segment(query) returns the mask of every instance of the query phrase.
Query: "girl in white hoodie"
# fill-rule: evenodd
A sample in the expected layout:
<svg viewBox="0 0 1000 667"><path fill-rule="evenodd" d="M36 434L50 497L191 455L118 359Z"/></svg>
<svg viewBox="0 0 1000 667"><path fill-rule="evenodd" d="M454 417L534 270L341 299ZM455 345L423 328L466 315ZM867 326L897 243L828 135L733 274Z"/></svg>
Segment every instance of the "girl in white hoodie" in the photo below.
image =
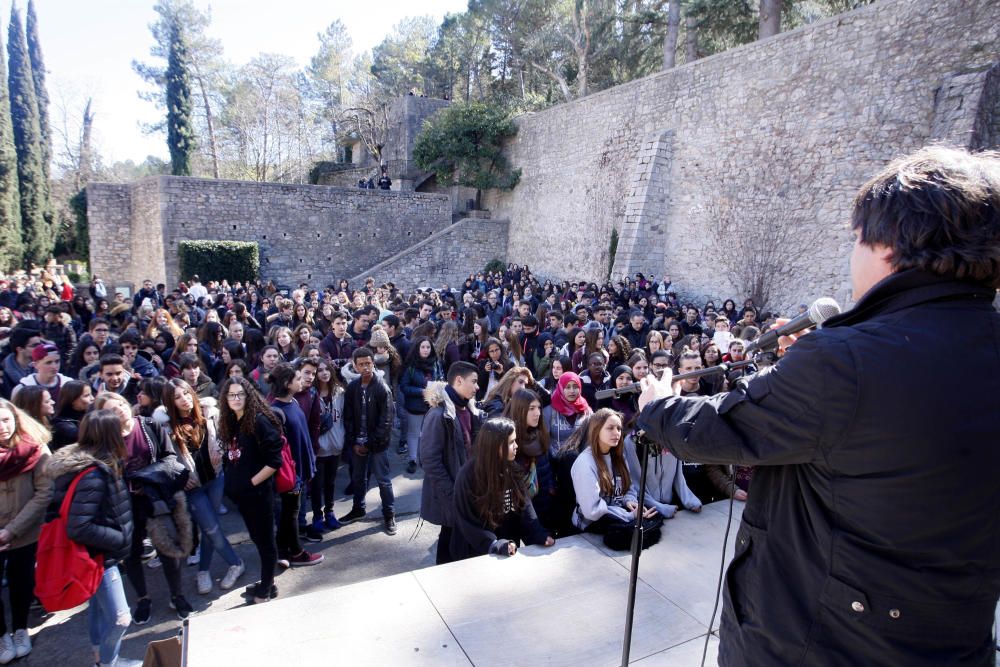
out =
<svg viewBox="0 0 1000 667"><path fill-rule="evenodd" d="M571 474L577 503L573 518L574 525L581 530L603 533L611 526L629 524L635 520L638 501L637 482L629 472L623 449L623 428L620 414L608 408L601 408L591 417L587 425L587 435L588 449L580 453L572 467Z"/></svg>

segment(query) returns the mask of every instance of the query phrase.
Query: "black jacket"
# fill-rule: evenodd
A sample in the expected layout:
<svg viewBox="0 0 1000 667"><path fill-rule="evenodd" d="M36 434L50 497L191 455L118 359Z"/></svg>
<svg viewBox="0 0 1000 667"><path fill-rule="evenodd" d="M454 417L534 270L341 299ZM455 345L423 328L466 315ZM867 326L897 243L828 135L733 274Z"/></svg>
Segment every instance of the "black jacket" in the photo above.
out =
<svg viewBox="0 0 1000 667"><path fill-rule="evenodd" d="M998 548L1000 501L995 475L1000 466L996 435L1000 430L1000 315L992 309L993 290L912 270L892 275L873 287L854 309L827 321L824 328L799 340L775 366L741 382L732 392L711 397L669 398L648 405L639 418L640 427L684 461L757 466L726 580L719 658L720 665L993 665L991 628L1000 585L1000 552Z"/></svg>
<svg viewBox="0 0 1000 667"><path fill-rule="evenodd" d="M175 502L174 495L179 491L184 490L191 473L177 457L173 456L152 463L135 472L130 476L129 481L133 489L141 489L142 493L151 504L152 508L151 516L157 516L171 512Z"/></svg>
<svg viewBox="0 0 1000 667"><path fill-rule="evenodd" d="M360 378L351 382L345 391L344 408L345 447L352 448L358 444L358 438L361 432L361 420L365 421L367 432L367 449L372 453L379 453L385 451L389 445L394 412L394 404L391 393L385 383L376 375L367 386L368 399L366 408L362 404Z"/></svg>
<svg viewBox="0 0 1000 667"><path fill-rule="evenodd" d="M454 526L454 485L459 471L469 458L455 404L446 393L447 384L443 382L430 382L425 390L425 398L431 407L423 419L419 452L419 462L424 472L424 480L421 491L421 516L426 522L449 527ZM483 418L473 400L468 403L471 420L471 438L474 443Z"/></svg>
<svg viewBox="0 0 1000 667"><path fill-rule="evenodd" d="M455 560L490 554L504 556L509 555L508 546L511 541L523 541L527 544L543 544L549 535L540 522L531 501L527 501L525 506L522 510L509 513L500 527L494 529L487 526L475 507L474 462L470 460L461 469L455 482L454 498L455 508L455 523L450 542L450 552Z"/></svg>
<svg viewBox="0 0 1000 667"><path fill-rule="evenodd" d="M220 442L223 451L224 479L225 494L234 499L250 494L267 491L273 487L273 476L258 487L252 486L252 479L265 465L280 471L282 460L281 452L282 448L281 431L264 414L258 414L255 423L255 433L251 435L241 432L235 437L236 442Z"/></svg>
<svg viewBox="0 0 1000 667"><path fill-rule="evenodd" d="M130 494L123 479L115 476L109 468L76 445L68 445L54 453L49 462L47 473L54 481L53 495L46 513L46 522L56 518L69 486L76 475L89 466L96 466L95 470L86 474L79 483L72 501L67 519L67 535L74 541L87 547L92 554L104 554L106 567L111 567L128 556L132 540L133 526Z"/></svg>

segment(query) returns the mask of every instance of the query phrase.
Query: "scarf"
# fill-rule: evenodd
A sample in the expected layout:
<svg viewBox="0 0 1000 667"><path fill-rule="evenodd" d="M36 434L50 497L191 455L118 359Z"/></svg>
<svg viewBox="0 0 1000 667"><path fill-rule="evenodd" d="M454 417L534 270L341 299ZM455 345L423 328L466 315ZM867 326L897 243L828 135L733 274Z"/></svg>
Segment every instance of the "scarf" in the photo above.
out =
<svg viewBox="0 0 1000 667"><path fill-rule="evenodd" d="M445 392L457 409L467 409L469 404L469 400L460 397L454 389L449 385L445 385Z"/></svg>
<svg viewBox="0 0 1000 667"><path fill-rule="evenodd" d="M575 382L582 390L582 382L580 378L576 373L570 372L564 372L560 377L551 398L551 405L556 411L565 416L569 416L579 414L584 414L589 408L588 404L581 393L573 403L568 402L563 393L565 386L570 382Z"/></svg>
<svg viewBox="0 0 1000 667"><path fill-rule="evenodd" d="M0 449L0 482L5 482L23 473L31 471L40 459L41 453L41 447L33 441L22 436L17 445Z"/></svg>
<svg viewBox="0 0 1000 667"><path fill-rule="evenodd" d="M529 433L529 441L522 444L519 443L519 449L518 454L526 457L535 458L543 454L543 450L542 445L539 439L537 429L532 429Z"/></svg>
<svg viewBox="0 0 1000 667"><path fill-rule="evenodd" d="M471 457L472 453L472 436L471 432L472 428L471 415L468 408L469 400L461 398L449 384L445 388L446 393L455 406L456 410L456 418L460 425L462 431L465 448L467 456Z"/></svg>

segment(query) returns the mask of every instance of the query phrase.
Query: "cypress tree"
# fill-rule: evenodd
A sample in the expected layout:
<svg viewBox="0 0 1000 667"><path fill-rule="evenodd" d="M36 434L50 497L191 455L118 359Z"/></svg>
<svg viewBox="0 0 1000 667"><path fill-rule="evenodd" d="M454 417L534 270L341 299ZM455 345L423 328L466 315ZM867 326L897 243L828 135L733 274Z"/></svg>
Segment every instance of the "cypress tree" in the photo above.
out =
<svg viewBox="0 0 1000 667"><path fill-rule="evenodd" d="M9 72L8 79L14 142L16 148L20 198L21 221L24 244L24 262L42 264L49 258L53 247L52 233L46 218L45 195L46 191L41 149L38 110L34 85L21 18L16 6L12 6L8 35Z"/></svg>
<svg viewBox="0 0 1000 667"><path fill-rule="evenodd" d="M17 160L11 121L11 108L6 86L0 86L0 271L9 272L22 266L23 256L23 249L18 185ZM0 39L0 76L6 75L7 67L6 56Z"/></svg>
<svg viewBox="0 0 1000 667"><path fill-rule="evenodd" d="M45 67L38 32L37 18L34 7L34 0L29 0L27 8L26 21L26 34L29 58L31 67L38 110L40 141L43 159L42 163L46 184L49 184L51 156L51 135L49 113L49 99L45 83Z"/></svg>
<svg viewBox="0 0 1000 667"><path fill-rule="evenodd" d="M192 122L192 106L189 70L190 64L186 41L181 26L175 18L170 24L168 65L165 73L166 79L166 88L168 147L171 154L171 174L186 176L191 174L191 160L195 147L195 140Z"/></svg>

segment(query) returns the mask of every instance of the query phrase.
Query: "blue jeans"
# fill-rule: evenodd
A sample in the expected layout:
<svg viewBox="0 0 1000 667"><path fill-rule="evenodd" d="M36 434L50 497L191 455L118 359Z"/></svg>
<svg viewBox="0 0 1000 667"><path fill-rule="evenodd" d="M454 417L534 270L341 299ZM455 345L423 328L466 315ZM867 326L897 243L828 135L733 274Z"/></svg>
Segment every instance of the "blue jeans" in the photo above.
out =
<svg viewBox="0 0 1000 667"><path fill-rule="evenodd" d="M217 512L224 492L224 477L220 474L215 479L201 487L188 492L188 499L191 511L201 531L199 571L209 572L214 551L218 551L230 566L237 565L241 562L222 529Z"/></svg>
<svg viewBox="0 0 1000 667"><path fill-rule="evenodd" d="M98 648L100 664L111 664L117 659L123 636L132 620L125 593L120 571L118 567L109 567L105 571L98 589L89 601L88 612L89 635L91 645Z"/></svg>
<svg viewBox="0 0 1000 667"><path fill-rule="evenodd" d="M371 466L371 476L375 478L378 483L382 505L382 510L384 517L394 516L394 497L389 468L389 457L388 450L376 453L370 453L365 456L360 456L354 453L351 460L351 478L354 491L353 507L364 510L366 506L365 497L368 486L368 467Z"/></svg>

